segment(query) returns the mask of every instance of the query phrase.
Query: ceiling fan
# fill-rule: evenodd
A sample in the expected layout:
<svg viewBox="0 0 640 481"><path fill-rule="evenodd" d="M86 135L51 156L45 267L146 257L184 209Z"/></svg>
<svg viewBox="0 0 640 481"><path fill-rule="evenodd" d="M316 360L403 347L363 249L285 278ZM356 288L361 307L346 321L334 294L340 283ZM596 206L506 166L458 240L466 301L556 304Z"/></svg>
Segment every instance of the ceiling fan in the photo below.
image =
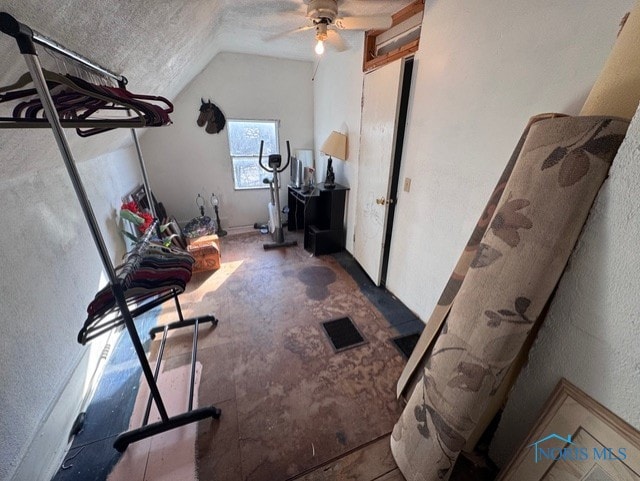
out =
<svg viewBox="0 0 640 481"><path fill-rule="evenodd" d="M340 17L338 11L338 0L309 0L306 16L312 23L293 30L276 35L269 38L271 40L291 34L308 30L315 29L315 37L317 41L314 51L320 56L325 51L324 42L326 42L338 51L343 51L347 48L338 30L358 30L365 31L369 30L388 29L392 23L392 17L388 15L366 16L350 16Z"/></svg>

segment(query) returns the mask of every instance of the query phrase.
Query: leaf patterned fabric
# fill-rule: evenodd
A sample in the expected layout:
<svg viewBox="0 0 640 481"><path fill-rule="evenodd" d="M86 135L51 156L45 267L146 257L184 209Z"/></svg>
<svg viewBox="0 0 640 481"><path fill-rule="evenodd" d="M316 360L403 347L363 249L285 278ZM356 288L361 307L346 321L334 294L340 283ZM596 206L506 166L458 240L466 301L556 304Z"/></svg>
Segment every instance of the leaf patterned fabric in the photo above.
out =
<svg viewBox="0 0 640 481"><path fill-rule="evenodd" d="M581 180L589 171L592 160L598 160L610 163L623 139L625 135L611 134L599 136L603 129L607 128L612 120L606 119L595 124L592 130L583 134L577 141L556 147L542 163L542 171L560 164L558 175L558 183L560 187L569 187Z"/></svg>
<svg viewBox="0 0 640 481"><path fill-rule="evenodd" d="M535 122L564 115L550 113L535 116L530 119L498 181L495 188L462 253L431 315L419 340L398 381L397 390L398 397L402 396L416 381L416 373L423 358L430 349L435 338L443 326L451 306L470 267L481 267L489 264L498 257L502 255L501 252L481 243L483 237L496 210L505 188L528 134L530 128Z"/></svg>
<svg viewBox="0 0 640 481"><path fill-rule="evenodd" d="M533 226L532 221L525 215L517 211L524 209L530 205L529 201L525 199L514 199L506 202L495 215L491 223L491 228L496 236L503 240L507 244L511 247L516 247L520 241L519 229L531 229Z"/></svg>
<svg viewBox="0 0 640 481"><path fill-rule="evenodd" d="M533 119L523 141L517 148L517 158L498 194L498 187L473 234L473 257L461 257L457 271L442 295L452 303L444 326L428 349L423 350L416 369L402 376L398 391L408 390L407 404L392 434L391 449L398 466L408 481L432 481L447 479L458 455L521 348L559 279L588 214L591 206L628 127L628 121L601 117L544 117ZM413 374L414 383L406 381Z"/></svg>

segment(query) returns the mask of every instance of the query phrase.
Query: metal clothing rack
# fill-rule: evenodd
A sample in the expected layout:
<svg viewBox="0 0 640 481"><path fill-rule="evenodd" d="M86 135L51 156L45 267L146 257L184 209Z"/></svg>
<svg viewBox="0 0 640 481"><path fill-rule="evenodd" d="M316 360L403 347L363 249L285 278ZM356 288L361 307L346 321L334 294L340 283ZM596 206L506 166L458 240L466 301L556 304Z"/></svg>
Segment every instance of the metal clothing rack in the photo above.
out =
<svg viewBox="0 0 640 481"><path fill-rule="evenodd" d="M81 55L48 38L20 22L8 13L0 12L0 31L16 40L17 46L25 61L64 162L110 283L111 288L122 318L132 342L150 390L150 395L142 426L121 434L114 443L114 448L121 452L125 450L129 444L169 430L211 417L217 419L221 416L221 411L213 405L193 410L195 361L199 323L205 321L217 324L217 320L212 316L184 320L175 292L174 297L180 320L159 328L152 329L151 336L162 330L164 334L153 373L134 323L134 318L127 302L125 294L126 287L125 282L126 274L136 267L141 253L147 248L153 229L149 229L130 255L122 271L117 273L112 263L93 210L83 185L64 131L49 90L37 53L36 44L40 45L74 61L90 71L114 80L123 88L128 84L126 77L114 73ZM166 339L169 330L188 326L194 326L193 348L191 362L191 382L187 412L169 417L162 398L157 386L157 380ZM137 135L134 129L130 129L136 148L145 189L149 199L151 191L145 166ZM159 422L147 424L152 400L156 406L161 418ZM150 201L150 208L153 215L157 220L154 204ZM131 127L126 121L122 121L121 127Z"/></svg>

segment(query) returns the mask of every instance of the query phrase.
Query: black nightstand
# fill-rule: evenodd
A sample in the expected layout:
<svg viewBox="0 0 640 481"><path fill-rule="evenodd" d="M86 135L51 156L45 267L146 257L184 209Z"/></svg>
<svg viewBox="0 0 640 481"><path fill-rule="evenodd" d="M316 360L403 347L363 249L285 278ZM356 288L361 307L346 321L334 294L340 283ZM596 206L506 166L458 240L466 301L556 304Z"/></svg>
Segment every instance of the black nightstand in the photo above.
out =
<svg viewBox="0 0 640 481"><path fill-rule="evenodd" d="M315 255L320 255L338 252L344 249L345 243L344 221L347 187L336 184L334 189L326 189L323 184L318 184L313 192L305 193L300 189L289 186L288 191L288 204L289 208L288 221L288 227L290 231L304 229L304 248Z"/></svg>

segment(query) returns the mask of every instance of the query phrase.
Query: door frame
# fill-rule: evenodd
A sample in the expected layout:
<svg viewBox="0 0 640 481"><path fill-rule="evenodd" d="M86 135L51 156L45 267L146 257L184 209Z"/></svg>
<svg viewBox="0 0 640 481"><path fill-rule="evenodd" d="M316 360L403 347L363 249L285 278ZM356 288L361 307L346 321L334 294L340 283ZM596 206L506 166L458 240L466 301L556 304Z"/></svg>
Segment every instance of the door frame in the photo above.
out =
<svg viewBox="0 0 640 481"><path fill-rule="evenodd" d="M414 56L403 58L404 66L401 83L401 94L398 115L396 122L396 134L393 157L391 166L392 172L388 197L390 201L387 214L387 221L384 236L380 286L385 288L389 261L394 219L398 195L398 190L400 183L400 170L403 153L407 117L411 92L414 64Z"/></svg>

